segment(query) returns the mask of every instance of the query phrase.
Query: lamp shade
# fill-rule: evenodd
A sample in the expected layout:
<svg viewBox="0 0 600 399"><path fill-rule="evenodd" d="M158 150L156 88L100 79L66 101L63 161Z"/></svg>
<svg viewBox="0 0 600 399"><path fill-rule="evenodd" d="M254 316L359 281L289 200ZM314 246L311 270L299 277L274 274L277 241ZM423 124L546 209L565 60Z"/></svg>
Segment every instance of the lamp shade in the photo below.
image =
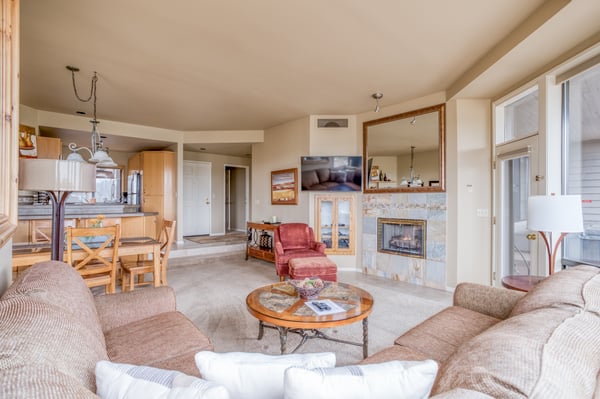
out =
<svg viewBox="0 0 600 399"><path fill-rule="evenodd" d="M95 165L68 160L36 159L21 158L19 161L19 189L37 191L60 191L83 192L95 192L96 188Z"/></svg>
<svg viewBox="0 0 600 399"><path fill-rule="evenodd" d="M80 163L86 162L82 156L77 152L71 152L67 157L66 161L67 160L69 161L82 162Z"/></svg>
<svg viewBox="0 0 600 399"><path fill-rule="evenodd" d="M108 154L105 150L101 149L98 149L89 160L89 162L97 163L99 165L97 166L110 167L116 167L117 165Z"/></svg>
<svg viewBox="0 0 600 399"><path fill-rule="evenodd" d="M527 225L528 229L534 231L553 232L568 233L581 232L584 230L583 225L582 204L580 195L564 195L554 196L532 196L528 198L528 220Z"/></svg>

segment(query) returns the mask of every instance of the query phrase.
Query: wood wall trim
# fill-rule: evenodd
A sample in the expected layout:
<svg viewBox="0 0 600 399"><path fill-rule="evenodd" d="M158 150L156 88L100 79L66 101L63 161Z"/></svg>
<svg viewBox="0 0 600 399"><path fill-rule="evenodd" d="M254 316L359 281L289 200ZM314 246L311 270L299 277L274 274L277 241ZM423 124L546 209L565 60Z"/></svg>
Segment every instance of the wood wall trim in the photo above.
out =
<svg viewBox="0 0 600 399"><path fill-rule="evenodd" d="M10 223L8 217L5 215L0 215L0 247L2 247L11 239L14 234L16 229L16 225Z"/></svg>
<svg viewBox="0 0 600 399"><path fill-rule="evenodd" d="M4 246L12 238L16 229L18 214L18 145L19 107L19 28L20 24L19 17L20 0L0 0L0 38L1 42L0 51L0 168L0 227L0 247Z"/></svg>

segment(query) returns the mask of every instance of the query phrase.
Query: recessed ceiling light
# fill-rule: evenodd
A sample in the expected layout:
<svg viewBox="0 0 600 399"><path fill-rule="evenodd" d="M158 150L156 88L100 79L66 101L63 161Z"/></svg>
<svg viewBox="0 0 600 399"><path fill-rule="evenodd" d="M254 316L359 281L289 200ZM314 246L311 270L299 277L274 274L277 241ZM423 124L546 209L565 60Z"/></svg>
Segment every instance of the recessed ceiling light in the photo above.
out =
<svg viewBox="0 0 600 399"><path fill-rule="evenodd" d="M77 114L82 115L86 115L86 112L82 111L76 111Z"/></svg>

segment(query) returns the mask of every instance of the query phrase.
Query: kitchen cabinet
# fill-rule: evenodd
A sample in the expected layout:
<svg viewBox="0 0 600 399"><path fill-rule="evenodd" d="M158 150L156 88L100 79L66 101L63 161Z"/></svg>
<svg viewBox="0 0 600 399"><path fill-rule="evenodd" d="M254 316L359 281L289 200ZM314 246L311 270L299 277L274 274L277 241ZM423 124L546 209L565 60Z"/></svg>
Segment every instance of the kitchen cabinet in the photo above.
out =
<svg viewBox="0 0 600 399"><path fill-rule="evenodd" d="M354 255L355 251L355 219L354 196L350 195L318 195L314 197L316 202L315 211L316 221L315 228L316 239L326 244L325 254L348 255Z"/></svg>
<svg viewBox="0 0 600 399"><path fill-rule="evenodd" d="M152 236L156 237L162 224L163 219L176 220L175 210L176 204L175 194L176 190L175 177L175 153L170 151L143 151L131 157L128 163L128 170L138 170L142 171L142 192L141 207L143 212L158 212Z"/></svg>
<svg viewBox="0 0 600 399"><path fill-rule="evenodd" d="M61 140L58 138L47 137L41 136L36 136L37 150L37 157L41 159L60 159L61 152L62 148Z"/></svg>
<svg viewBox="0 0 600 399"><path fill-rule="evenodd" d="M121 218L121 235L124 237L151 237L156 238L156 216L152 215L152 216L137 217Z"/></svg>
<svg viewBox="0 0 600 399"><path fill-rule="evenodd" d="M102 220L102 226L110 226L119 224L121 228L121 237L149 237L156 238L157 226L156 219L157 215L141 215L139 216L132 216L122 217L114 216L104 217ZM19 220L17 226L16 232L13 238L13 243L20 244L37 243L50 242L52 233L52 219L31 219L29 220ZM88 217L66 218L64 221L65 229L69 226L76 227L90 227L93 221L97 220L97 215L91 215Z"/></svg>

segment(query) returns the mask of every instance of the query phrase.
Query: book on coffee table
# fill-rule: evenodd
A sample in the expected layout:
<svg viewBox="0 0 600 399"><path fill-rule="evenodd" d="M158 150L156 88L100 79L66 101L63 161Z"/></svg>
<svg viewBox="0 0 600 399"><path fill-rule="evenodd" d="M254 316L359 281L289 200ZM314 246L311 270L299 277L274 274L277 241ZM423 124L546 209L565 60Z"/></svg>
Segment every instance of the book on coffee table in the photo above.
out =
<svg viewBox="0 0 600 399"><path fill-rule="evenodd" d="M315 312L318 315L325 315L343 312L347 311L338 305L334 302L328 299L324 299L322 300L318 300L306 301L305 305Z"/></svg>

